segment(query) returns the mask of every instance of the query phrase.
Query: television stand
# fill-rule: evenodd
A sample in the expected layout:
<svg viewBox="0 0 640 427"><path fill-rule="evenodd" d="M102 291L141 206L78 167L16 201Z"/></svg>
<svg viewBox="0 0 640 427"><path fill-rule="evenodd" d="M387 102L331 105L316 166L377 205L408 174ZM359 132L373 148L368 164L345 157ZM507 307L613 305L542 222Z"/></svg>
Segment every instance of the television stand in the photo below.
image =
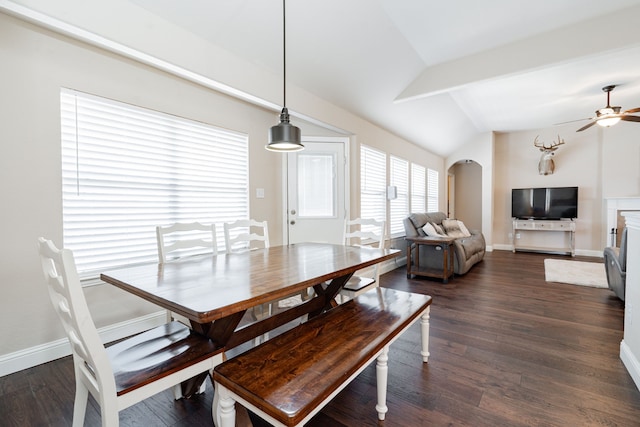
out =
<svg viewBox="0 0 640 427"><path fill-rule="evenodd" d="M512 246L514 254L518 250L529 251L552 252L561 252L575 256L575 234L576 224L575 220L542 220L520 219L513 219L512 226ZM522 246L517 245L517 233L522 231L529 232L561 232L570 234L570 242L569 247L554 248L550 247Z"/></svg>

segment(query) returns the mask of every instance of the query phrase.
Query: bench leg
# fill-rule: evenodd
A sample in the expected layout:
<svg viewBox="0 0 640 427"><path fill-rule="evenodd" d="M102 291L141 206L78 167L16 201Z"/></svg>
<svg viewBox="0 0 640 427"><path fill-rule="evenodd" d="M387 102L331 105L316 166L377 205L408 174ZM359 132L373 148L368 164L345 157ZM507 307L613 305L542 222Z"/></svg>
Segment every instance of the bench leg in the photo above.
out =
<svg viewBox="0 0 640 427"><path fill-rule="evenodd" d="M424 312L421 317L421 329L422 349L421 354L423 358L423 362L427 363L429 355L430 355L429 350L429 325L430 311L430 307L428 307Z"/></svg>
<svg viewBox="0 0 640 427"><path fill-rule="evenodd" d="M386 405L386 400L388 377L388 346L385 346L377 359L376 371L377 383L377 403L376 408L379 420L384 420L386 412L388 411L388 407Z"/></svg>
<svg viewBox="0 0 640 427"><path fill-rule="evenodd" d="M213 406L213 418L217 427L235 427L236 421L235 401L231 396L226 388L216 383L216 395L217 399L214 399Z"/></svg>

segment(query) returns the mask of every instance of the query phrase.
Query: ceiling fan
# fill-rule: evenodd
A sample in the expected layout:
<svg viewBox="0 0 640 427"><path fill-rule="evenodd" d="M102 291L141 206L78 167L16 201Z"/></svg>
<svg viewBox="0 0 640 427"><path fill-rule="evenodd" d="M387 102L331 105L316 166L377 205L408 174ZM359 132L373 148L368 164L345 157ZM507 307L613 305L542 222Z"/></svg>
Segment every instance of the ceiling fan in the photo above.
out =
<svg viewBox="0 0 640 427"><path fill-rule="evenodd" d="M640 112L640 107L620 112L621 108L620 106L610 106L610 94L616 86L614 85L610 85L602 88L602 89L607 95L607 103L606 107L596 110L596 116L589 120L593 120L588 124L577 130L576 132L582 131L592 126L597 123L599 125L605 127L613 126L621 120L627 121L640 122L640 116L635 116L631 114Z"/></svg>

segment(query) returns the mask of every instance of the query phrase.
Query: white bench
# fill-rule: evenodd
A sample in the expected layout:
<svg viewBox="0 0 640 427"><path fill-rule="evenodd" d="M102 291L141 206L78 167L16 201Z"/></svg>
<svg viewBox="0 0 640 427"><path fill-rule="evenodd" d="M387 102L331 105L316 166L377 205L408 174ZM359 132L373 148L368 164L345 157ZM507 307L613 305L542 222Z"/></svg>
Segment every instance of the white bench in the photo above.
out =
<svg viewBox="0 0 640 427"><path fill-rule="evenodd" d="M320 410L375 359L377 359L377 409L379 419L383 420L387 411L386 400L387 376L387 354L389 346L400 334L421 318L422 348L421 354L424 362L428 362L429 314L431 300L430 296L382 288L376 288L328 311L266 342L215 367L214 374L217 401L219 400L219 417L216 421L220 427L235 427L235 401L275 426L296 426L303 425Z"/></svg>

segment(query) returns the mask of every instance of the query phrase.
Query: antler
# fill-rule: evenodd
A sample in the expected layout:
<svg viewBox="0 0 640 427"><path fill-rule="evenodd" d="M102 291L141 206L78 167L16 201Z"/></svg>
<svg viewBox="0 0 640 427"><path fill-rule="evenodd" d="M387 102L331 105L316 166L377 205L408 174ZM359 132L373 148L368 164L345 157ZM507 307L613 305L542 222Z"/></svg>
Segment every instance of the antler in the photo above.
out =
<svg viewBox="0 0 640 427"><path fill-rule="evenodd" d="M562 140L558 134L558 140L551 143L551 145L547 147L543 142L542 144L538 142L538 135L534 140L534 146L540 149L540 151L555 151L558 147L559 146L564 144L565 142L563 139Z"/></svg>

